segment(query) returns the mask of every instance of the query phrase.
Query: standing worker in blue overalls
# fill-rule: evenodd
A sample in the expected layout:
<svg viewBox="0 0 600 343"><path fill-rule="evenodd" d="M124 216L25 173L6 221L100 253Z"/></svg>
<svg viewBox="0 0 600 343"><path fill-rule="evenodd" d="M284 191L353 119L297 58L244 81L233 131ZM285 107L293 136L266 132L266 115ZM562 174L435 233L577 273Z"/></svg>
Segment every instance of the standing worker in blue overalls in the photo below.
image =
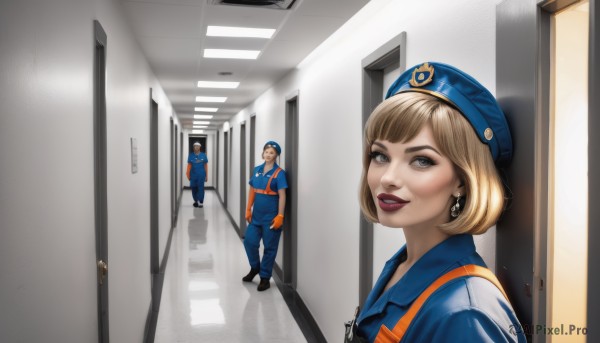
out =
<svg viewBox="0 0 600 343"><path fill-rule="evenodd" d="M203 207L204 195L205 194L204 187L204 183L207 182L208 176L208 159L205 153L201 152L201 145L199 142L195 142L193 146L193 152L189 153L187 170L186 174L188 179L190 182L190 186L192 190L192 195L194 200L193 207Z"/></svg>
<svg viewBox="0 0 600 343"><path fill-rule="evenodd" d="M287 184L285 171L277 165L276 158L282 153L279 144L273 141L269 141L264 145L262 157L265 162L254 169L249 182L250 186L246 215L246 219L249 223L244 240L244 245L249 261L251 270L242 280L250 283L258 273L261 280L256 290L263 291L269 288L273 265L276 257L283 224ZM259 249L261 238L263 242L264 250L262 261L260 260Z"/></svg>

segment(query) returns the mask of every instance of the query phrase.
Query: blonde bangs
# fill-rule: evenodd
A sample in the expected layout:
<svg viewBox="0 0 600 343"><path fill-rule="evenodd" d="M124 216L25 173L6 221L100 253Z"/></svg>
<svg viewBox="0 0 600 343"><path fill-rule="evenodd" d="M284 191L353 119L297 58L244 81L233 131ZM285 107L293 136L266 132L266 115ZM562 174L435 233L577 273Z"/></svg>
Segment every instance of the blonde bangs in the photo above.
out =
<svg viewBox="0 0 600 343"><path fill-rule="evenodd" d="M391 97L376 107L366 124L365 133L365 141L369 146L376 140L386 140L393 143L409 141L417 135L428 121L432 110L431 105L423 105L422 99L416 98L405 93Z"/></svg>

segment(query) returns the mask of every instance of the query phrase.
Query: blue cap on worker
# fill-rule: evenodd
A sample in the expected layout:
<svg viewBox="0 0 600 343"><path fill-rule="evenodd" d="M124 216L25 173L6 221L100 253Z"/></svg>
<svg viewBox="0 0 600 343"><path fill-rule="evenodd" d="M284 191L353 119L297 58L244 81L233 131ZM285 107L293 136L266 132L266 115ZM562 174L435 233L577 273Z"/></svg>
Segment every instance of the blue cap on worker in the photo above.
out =
<svg viewBox="0 0 600 343"><path fill-rule="evenodd" d="M483 86L472 77L464 72L450 65L434 62L426 62L406 70L390 87L386 95L386 99L399 93L406 92L420 92L432 95L448 103L458 109L471 124L481 141L489 146L494 160L498 165L506 164L512 158L512 140L510 130L504 114L500 108L494 96Z"/></svg>
<svg viewBox="0 0 600 343"><path fill-rule="evenodd" d="M272 147L276 151L278 156L281 155L281 148L279 144L277 142L273 141L269 141L264 145L263 150L264 150L269 147Z"/></svg>

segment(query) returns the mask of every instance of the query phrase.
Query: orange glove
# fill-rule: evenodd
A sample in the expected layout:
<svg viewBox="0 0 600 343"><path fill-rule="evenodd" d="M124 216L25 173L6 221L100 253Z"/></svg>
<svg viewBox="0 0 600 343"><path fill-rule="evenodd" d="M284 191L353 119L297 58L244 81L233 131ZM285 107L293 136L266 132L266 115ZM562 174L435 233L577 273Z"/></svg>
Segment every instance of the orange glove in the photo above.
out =
<svg viewBox="0 0 600 343"><path fill-rule="evenodd" d="M190 175L192 166L192 164L190 163L188 163L187 168L186 175L188 179L189 181L191 177Z"/></svg>
<svg viewBox="0 0 600 343"><path fill-rule="evenodd" d="M252 214L252 208L255 198L255 193L254 188L250 187L248 198L248 202L246 212L245 218L249 224L251 222Z"/></svg>
<svg viewBox="0 0 600 343"><path fill-rule="evenodd" d="M273 229L278 229L282 226L284 218L283 214L278 214L273 220L271 224L272 224L270 228Z"/></svg>

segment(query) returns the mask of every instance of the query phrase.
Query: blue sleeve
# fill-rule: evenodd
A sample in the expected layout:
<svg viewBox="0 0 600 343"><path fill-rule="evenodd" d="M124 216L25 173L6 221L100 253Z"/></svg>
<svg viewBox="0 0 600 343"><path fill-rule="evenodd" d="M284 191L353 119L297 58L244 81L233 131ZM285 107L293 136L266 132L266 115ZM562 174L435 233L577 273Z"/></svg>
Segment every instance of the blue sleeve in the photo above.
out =
<svg viewBox="0 0 600 343"><path fill-rule="evenodd" d="M466 307L455 312L443 317L441 321L432 327L433 332L432 337L432 342L471 342L475 343L484 342L489 342L493 343L502 342L526 342L509 328L502 328L491 318L485 313L479 309L471 307Z"/></svg>
<svg viewBox="0 0 600 343"><path fill-rule="evenodd" d="M188 157L187 162L189 163L193 163L193 161L192 154L188 154Z"/></svg>
<svg viewBox="0 0 600 343"><path fill-rule="evenodd" d="M256 173L257 173L257 168L259 167L255 167L252 172L249 179L248 183L251 187L256 188L253 181L254 181Z"/></svg>
<svg viewBox="0 0 600 343"><path fill-rule="evenodd" d="M206 161L207 164L209 160L208 159L207 155L204 153L203 153L205 161Z"/></svg>
<svg viewBox="0 0 600 343"><path fill-rule="evenodd" d="M276 178L276 182L277 190L284 189L288 188L287 180L285 171L282 169L281 169Z"/></svg>

